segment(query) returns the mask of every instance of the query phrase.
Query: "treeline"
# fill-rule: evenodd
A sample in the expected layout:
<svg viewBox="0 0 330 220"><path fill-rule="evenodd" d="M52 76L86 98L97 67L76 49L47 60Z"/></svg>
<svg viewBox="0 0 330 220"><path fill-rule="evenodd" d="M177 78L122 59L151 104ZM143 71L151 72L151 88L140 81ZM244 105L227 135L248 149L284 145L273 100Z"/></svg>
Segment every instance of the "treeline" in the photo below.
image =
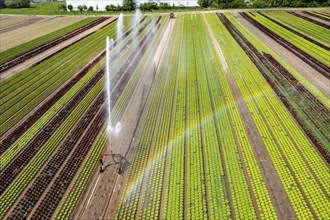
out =
<svg viewBox="0 0 330 220"><path fill-rule="evenodd" d="M198 0L198 4L202 7L207 8L209 7L222 9L237 8L258 8L279 7L313 7L330 6L330 0L246 0Z"/></svg>
<svg viewBox="0 0 330 220"><path fill-rule="evenodd" d="M0 0L2 2L0 3L1 7L20 8L29 8L30 6L30 0Z"/></svg>

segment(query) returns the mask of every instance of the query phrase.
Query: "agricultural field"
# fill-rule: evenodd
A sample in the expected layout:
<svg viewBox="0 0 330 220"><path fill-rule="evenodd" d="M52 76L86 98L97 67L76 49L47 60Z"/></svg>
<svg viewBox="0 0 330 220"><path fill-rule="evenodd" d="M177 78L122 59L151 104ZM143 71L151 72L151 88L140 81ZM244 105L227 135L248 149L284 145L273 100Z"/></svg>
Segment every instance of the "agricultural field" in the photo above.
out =
<svg viewBox="0 0 330 220"><path fill-rule="evenodd" d="M1 37L0 41L1 45L0 52L6 51L7 50L18 45L28 42L42 36L52 32L66 27L86 18L82 16L72 17L56 16L58 17L48 16L19 16L1 15L0 22L1 23L0 28Z"/></svg>
<svg viewBox="0 0 330 220"><path fill-rule="evenodd" d="M43 34L34 40L18 43L16 47L1 51L0 74L0 128L0 219L221 219L330 219L330 74L330 14L328 10L280 11L235 11L216 13L175 14L174 19L167 15L143 15L138 11L132 16L93 17L81 18ZM30 19L24 16L6 22L8 28L18 26ZM114 40L108 54L104 49L107 35Z"/></svg>

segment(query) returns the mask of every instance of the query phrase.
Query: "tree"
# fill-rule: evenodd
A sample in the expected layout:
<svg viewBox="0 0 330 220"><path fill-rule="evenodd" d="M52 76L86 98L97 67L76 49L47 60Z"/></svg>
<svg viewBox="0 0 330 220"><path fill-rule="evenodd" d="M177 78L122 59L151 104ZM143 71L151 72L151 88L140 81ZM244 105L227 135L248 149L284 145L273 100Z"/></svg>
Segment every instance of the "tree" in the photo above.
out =
<svg viewBox="0 0 330 220"><path fill-rule="evenodd" d="M111 4L109 5L107 5L105 9L107 10L105 11L115 11L116 7L115 5Z"/></svg>
<svg viewBox="0 0 330 220"><path fill-rule="evenodd" d="M270 7L270 4L268 3L264 0L257 0L253 2L252 3L250 7L255 8L265 8Z"/></svg>
<svg viewBox="0 0 330 220"><path fill-rule="evenodd" d="M82 5L78 5L77 9L81 12L83 11L83 6Z"/></svg>
<svg viewBox="0 0 330 220"><path fill-rule="evenodd" d="M87 9L88 9L86 5L84 5L82 6L83 10L83 11L87 11Z"/></svg>
<svg viewBox="0 0 330 220"><path fill-rule="evenodd" d="M148 2L140 4L139 8L143 11L145 11L158 10L159 8L157 4L158 3L152 2Z"/></svg>
<svg viewBox="0 0 330 220"><path fill-rule="evenodd" d="M69 11L72 11L73 9L73 7L70 3L67 7Z"/></svg>
<svg viewBox="0 0 330 220"><path fill-rule="evenodd" d="M30 6L30 0L19 0L19 7L25 8L29 8Z"/></svg>
<svg viewBox="0 0 330 220"><path fill-rule="evenodd" d="M167 3L160 3L159 6L160 9L170 9L171 7L172 6Z"/></svg>
<svg viewBox="0 0 330 220"><path fill-rule="evenodd" d="M247 5L246 4L244 0L234 0L232 3L231 1L231 5L230 3L231 8L246 8Z"/></svg>
<svg viewBox="0 0 330 220"><path fill-rule="evenodd" d="M93 11L93 6L89 6L87 11Z"/></svg>
<svg viewBox="0 0 330 220"><path fill-rule="evenodd" d="M134 10L136 8L136 4L134 0L123 0L123 7L122 5L123 10Z"/></svg>
<svg viewBox="0 0 330 220"><path fill-rule="evenodd" d="M66 11L67 10L65 4L60 4L58 7L59 10L62 11Z"/></svg>
<svg viewBox="0 0 330 220"><path fill-rule="evenodd" d="M206 8L210 6L210 1L208 0L198 0L198 3L200 7Z"/></svg>

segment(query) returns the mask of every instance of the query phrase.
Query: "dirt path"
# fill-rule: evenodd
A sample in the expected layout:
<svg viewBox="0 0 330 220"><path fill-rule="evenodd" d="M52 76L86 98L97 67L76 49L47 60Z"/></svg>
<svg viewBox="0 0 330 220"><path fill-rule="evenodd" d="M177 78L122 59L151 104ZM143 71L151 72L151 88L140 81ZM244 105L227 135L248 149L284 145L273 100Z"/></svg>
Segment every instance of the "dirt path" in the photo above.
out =
<svg viewBox="0 0 330 220"><path fill-rule="evenodd" d="M154 53L150 55L149 59L145 68L144 73L132 97L121 122L122 126L121 133L123 135L114 137L113 141L114 153L120 153L124 155L126 151L126 158L131 161L135 151L137 143L143 129L141 129L143 125L142 122L145 116L144 108L148 92L150 89L153 82L155 68L158 64L164 48L164 40L166 34L164 34L159 44ZM81 204L82 204L78 209L75 217L81 219L96 219L100 218L109 219L114 219L126 178L128 174L128 169L123 176L117 174L115 167L111 166L101 175L98 173L95 174L88 190ZM123 146L119 150L117 146Z"/></svg>
<svg viewBox="0 0 330 220"><path fill-rule="evenodd" d="M285 193L283 187L274 167L271 160L269 155L264 145L261 137L255 125L251 114L247 107L242 95L238 87L235 82L233 77L229 69L223 54L219 45L215 38L213 31L204 17L206 23L208 27L209 32L217 54L224 69L226 77L231 89L241 117L251 145L262 175L264 177L266 185L274 206L276 212L279 219L291 219L296 218L292 206Z"/></svg>
<svg viewBox="0 0 330 220"><path fill-rule="evenodd" d="M111 17L111 18L91 28L84 32L79 34L74 37L47 50L31 58L6 71L2 73L0 80L0 82L27 68L31 67L34 64L41 61L49 56L50 56L56 53L60 50L64 48L73 44L82 38L94 32L112 22L117 17Z"/></svg>
<svg viewBox="0 0 330 220"><path fill-rule="evenodd" d="M281 45L277 43L245 19L237 13L233 13L234 16L250 31L271 49L285 60L303 76L308 80L325 95L330 98L330 81L324 75L320 74L307 64Z"/></svg>

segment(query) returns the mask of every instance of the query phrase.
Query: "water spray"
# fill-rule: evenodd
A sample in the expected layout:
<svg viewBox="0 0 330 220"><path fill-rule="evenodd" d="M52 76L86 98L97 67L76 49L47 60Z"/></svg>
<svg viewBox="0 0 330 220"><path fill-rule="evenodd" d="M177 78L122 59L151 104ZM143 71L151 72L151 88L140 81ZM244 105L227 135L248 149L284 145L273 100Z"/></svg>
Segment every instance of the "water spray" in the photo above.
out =
<svg viewBox="0 0 330 220"><path fill-rule="evenodd" d="M117 24L117 33L116 42L119 42L122 37L123 33L123 14L121 13L118 19Z"/></svg>
<svg viewBox="0 0 330 220"><path fill-rule="evenodd" d="M112 50L113 44L113 39L110 40L108 36L106 39L106 63L105 70L106 80L105 84L106 94L106 107L108 111L107 127L106 129L109 139L109 152L107 153L102 154L100 158L100 173L104 172L107 167L113 165L118 165L118 166L117 170L118 174L122 174L124 172L125 168L129 166L130 163L129 163L127 159L120 154L113 154L112 149L112 140L111 135L117 134L120 132L121 128L121 124L119 121L114 128L112 125L111 116L111 89L110 68L111 59L110 52L111 48ZM107 157L111 157L112 159L109 164L105 164L105 158Z"/></svg>

